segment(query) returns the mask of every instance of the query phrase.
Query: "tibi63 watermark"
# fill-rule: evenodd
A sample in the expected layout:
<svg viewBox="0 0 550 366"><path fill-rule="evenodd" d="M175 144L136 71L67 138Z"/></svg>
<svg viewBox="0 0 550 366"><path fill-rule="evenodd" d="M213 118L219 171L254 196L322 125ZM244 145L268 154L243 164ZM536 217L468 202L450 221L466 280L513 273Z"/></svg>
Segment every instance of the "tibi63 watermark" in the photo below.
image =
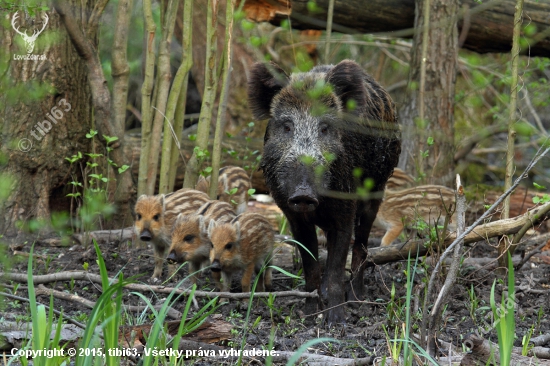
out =
<svg viewBox="0 0 550 366"><path fill-rule="evenodd" d="M46 134L51 130L53 126L57 124L63 117L65 113L70 111L72 107L70 103L64 98L59 101L57 105L51 108L50 113L46 113L46 118L42 121L35 124L35 126L31 129L30 134L36 141L41 141ZM23 152L27 152L31 150L33 145L33 139L27 138L22 138L18 143L19 150Z"/></svg>

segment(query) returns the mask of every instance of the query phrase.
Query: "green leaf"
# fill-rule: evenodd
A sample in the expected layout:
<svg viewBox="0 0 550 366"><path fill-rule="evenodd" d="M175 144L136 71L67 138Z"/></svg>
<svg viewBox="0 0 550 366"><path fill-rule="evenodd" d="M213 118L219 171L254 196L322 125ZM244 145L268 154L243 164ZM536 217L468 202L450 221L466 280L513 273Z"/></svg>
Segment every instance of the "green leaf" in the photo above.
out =
<svg viewBox="0 0 550 366"><path fill-rule="evenodd" d="M118 140L118 137L114 136L113 137L105 135L103 135L103 136L106 141L107 145L108 145L113 142Z"/></svg>
<svg viewBox="0 0 550 366"><path fill-rule="evenodd" d="M118 173L121 174L125 172L129 167L128 165L123 165L123 166L118 168Z"/></svg>
<svg viewBox="0 0 550 366"><path fill-rule="evenodd" d="M247 191L247 192L249 196L250 196L254 194L256 190L252 188Z"/></svg>
<svg viewBox="0 0 550 366"><path fill-rule="evenodd" d="M90 130L90 132L86 134L86 138L92 139L90 138L92 138L98 134L98 131L94 130Z"/></svg>

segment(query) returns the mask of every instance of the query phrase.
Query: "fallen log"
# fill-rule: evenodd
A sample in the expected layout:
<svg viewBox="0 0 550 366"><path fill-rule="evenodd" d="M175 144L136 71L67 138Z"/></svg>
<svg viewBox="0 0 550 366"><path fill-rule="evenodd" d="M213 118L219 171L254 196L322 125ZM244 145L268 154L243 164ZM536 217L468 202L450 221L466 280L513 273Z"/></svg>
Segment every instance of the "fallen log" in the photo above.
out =
<svg viewBox="0 0 550 366"><path fill-rule="evenodd" d="M35 292L36 296L53 296L57 298L81 304L91 309L97 304L93 301L91 301L78 295L55 290L53 289L49 289L42 285L39 285ZM122 308L128 311L137 312L141 312L149 308L145 304L144 306L124 305L123 303ZM167 311L167 316L173 319L180 319L182 315L180 312L170 307L169 307ZM161 309L163 305L162 304L158 305L155 305L154 308L157 311Z"/></svg>
<svg viewBox="0 0 550 366"><path fill-rule="evenodd" d="M382 33L391 37L411 37L414 33L415 1L410 0L370 0L367 7L361 0L335 0L332 30L341 33ZM514 20L514 12L515 0L494 0L481 2L474 0L463 0L461 9L457 15L459 32L465 37L462 47L479 53L498 52L508 53L511 49ZM317 0L315 10L311 11L309 2L294 0L255 0L255 5L245 9L248 19L255 21L268 21L279 26L282 21L290 18L293 29L326 29L327 10L330 0ZM550 57L550 21L547 15L550 13L550 3L545 1L525 1L523 16L535 30L535 34L529 37L523 33L522 37L528 38L529 46L521 50L533 56ZM269 11L261 11L269 7Z"/></svg>
<svg viewBox="0 0 550 366"><path fill-rule="evenodd" d="M84 271L67 271L44 275L39 275L33 276L33 281L35 285L59 281L84 280L100 284L102 283L101 276ZM157 293L171 293L189 295L192 291L187 289L131 283L125 285L123 288L140 292L145 292L149 291ZM270 296L283 297L297 297L301 298L318 297L316 291L311 292L289 291L281 291L279 292L257 292L253 294L254 298L265 298ZM194 297L205 297L212 298L217 296L226 298L237 299L248 299L251 293L234 293L224 292L194 291ZM0 278L20 283L28 283L27 274L19 273L12 273L0 272ZM118 282L118 278L109 278L109 283L114 284ZM93 307L92 301L88 302L81 302L88 307ZM79 299L74 298L74 300L78 300L83 299L77 296ZM69 296L66 300L72 300ZM77 295L65 294L75 296ZM39 294L37 289L37 295Z"/></svg>
<svg viewBox="0 0 550 366"><path fill-rule="evenodd" d="M472 333L463 343L465 347L469 348L471 352L464 356L460 364L462 366L498 365L500 365L500 354L499 345L484 339ZM521 348L513 348L511 357L510 364L516 366L526 366L531 365L550 366L550 361L541 359L534 356L523 356L517 353L521 353Z"/></svg>
<svg viewBox="0 0 550 366"><path fill-rule="evenodd" d="M198 328L193 331L182 336L181 341L190 342L200 342L203 344L209 344L227 340L231 338L231 334L232 324L223 320L221 315L213 315L205 320ZM137 348L138 352L146 346L147 339L153 325L151 324L144 324L133 326L122 326L119 337L119 341L122 346L126 348ZM182 319L164 322L168 335L175 336L178 332Z"/></svg>

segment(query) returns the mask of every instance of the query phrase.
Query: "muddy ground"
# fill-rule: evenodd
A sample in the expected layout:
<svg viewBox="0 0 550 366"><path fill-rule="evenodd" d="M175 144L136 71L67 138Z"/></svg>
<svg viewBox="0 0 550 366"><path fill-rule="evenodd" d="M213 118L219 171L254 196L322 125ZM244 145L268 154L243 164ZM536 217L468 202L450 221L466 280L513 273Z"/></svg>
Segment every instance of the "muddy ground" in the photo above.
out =
<svg viewBox="0 0 550 366"><path fill-rule="evenodd" d="M264 348L270 341L271 330L276 329L272 347L278 351L294 351L307 341L319 337L337 338L339 343L322 343L311 346L307 352L342 358L358 358L389 355L388 331L390 338L401 338L401 333L396 334L395 329L401 330L405 317L406 261L369 268L365 273L366 297L364 304L347 305L347 324L329 330L323 325L321 316L305 318L303 312L305 300L291 297L277 298L270 309L265 300L255 300L251 313L251 324L261 317L260 322L248 331L245 348ZM496 275L493 269L466 263L462 266L459 278L443 316L440 339L451 343L461 349L461 342L469 333L487 331L487 325L483 320L488 310L490 290ZM532 330L532 336L550 333L550 248L547 244L546 250L532 257L516 275L517 301L516 319L517 325L515 346L521 346L522 337ZM37 260L33 274L39 275L64 271L81 271L87 262L90 273L99 273L94 248L80 245L51 246L44 242L37 242L34 252L44 257ZM152 248L140 249L129 243L116 242L100 245L109 274L112 278L122 271L125 278L140 275L138 282L147 283L154 267ZM232 338L219 344L239 350L242 339L246 309L239 307L238 301L232 300L217 311L223 319L233 324ZM412 304L412 332L418 334L420 328L422 287L431 268L425 259L419 263L414 280L414 298ZM49 283L47 287L79 295L94 302L101 294L99 285L83 281ZM1 299L1 319L5 321L26 321L29 313L27 304L11 299ZM65 317L72 317L84 323L90 310L79 303L54 299L55 308L63 311ZM492 243L479 243L466 249L465 258L496 258L496 250ZM303 290L303 283L274 271L273 291ZM26 273L28 257L17 255L10 249L7 258L13 272ZM189 360L185 364L208 365L233 364L233 361L203 357ZM138 297L127 292L123 300L126 305L144 304ZM207 275L200 283L203 290L213 289ZM491 329L485 336L497 343L496 331ZM232 292L240 292L239 278L234 278ZM15 294L24 297L28 296L22 284ZM17 247L18 251L29 252L29 243ZM154 303L158 301L151 292L144 294ZM297 273L291 262L287 263L286 270ZM40 295L39 302L47 304L50 298ZM174 304L175 309L183 311L184 302ZM382 232L374 230L372 236L381 238ZM497 288L499 298L503 287L499 281ZM3 291L14 293L13 287L7 286ZM251 364L264 364L262 358ZM523 249L528 253L535 244ZM206 299L199 299L199 304L204 304ZM392 298L392 287L396 291ZM1 281L10 285L14 283ZM165 285L173 286L173 282Z"/></svg>

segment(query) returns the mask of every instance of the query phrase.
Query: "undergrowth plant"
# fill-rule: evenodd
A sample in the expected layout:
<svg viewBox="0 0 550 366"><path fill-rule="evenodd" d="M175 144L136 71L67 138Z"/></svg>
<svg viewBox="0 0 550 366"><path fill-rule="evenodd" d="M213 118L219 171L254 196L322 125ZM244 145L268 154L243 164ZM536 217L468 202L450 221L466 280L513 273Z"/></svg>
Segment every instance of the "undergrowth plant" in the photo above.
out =
<svg viewBox="0 0 550 366"><path fill-rule="evenodd" d="M404 319L402 319L394 325L394 338L390 339L389 331L384 327L388 343L388 347L392 361L397 364L406 366L413 365L415 356L419 356L434 366L439 364L416 342L411 337L412 318L414 314L411 314L411 310L412 290L414 286L414 277L417 272L418 262L418 255L414 260L414 265L411 265L412 259L409 253L405 274L407 279L406 284L406 294L404 299L404 303L399 303L394 300L395 293L395 289L392 284L393 291L392 300L390 303L394 304L390 310L397 315L404 315ZM381 364L385 364L384 360ZM401 338L398 338L400 334Z"/></svg>
<svg viewBox="0 0 550 366"><path fill-rule="evenodd" d="M93 152L87 153L80 152L70 157L65 158L71 165L75 165L80 173L80 181L74 172L70 184L72 192L66 195L71 198L71 206L70 211L76 218L72 225L82 232L87 232L93 229L96 224L101 224L101 219L108 216L114 212L114 206L108 203L110 195L109 189L112 185L115 178L111 177L111 168L116 169L120 175L130 167L127 164L120 167L109 157L113 149L109 145L118 140L118 138L104 135L103 136L107 143L105 154L95 152L96 147L95 139L98 133L95 129L86 134L87 138L92 140Z"/></svg>
<svg viewBox="0 0 550 366"><path fill-rule="evenodd" d="M509 253L508 254L508 296L501 296L501 302L498 308L495 298L495 291L496 279L494 282L491 289L490 300L491 307L495 321L494 325L497 331L500 356L500 365L509 366L510 364L515 334L515 287L513 262Z"/></svg>
<svg viewBox="0 0 550 366"><path fill-rule="evenodd" d="M60 346L60 339L64 316L60 315L56 323L53 318L53 295L50 296L49 312L46 314L45 306L41 304L37 304L33 278L33 255L34 243L30 250L27 271L28 286L29 304L31 313L32 325L32 335L31 342L21 349L25 351L39 351L33 359L33 365L40 366L55 366L65 364L68 358L62 354L65 346ZM8 365L17 360L24 366L29 364L26 357L12 357ZM55 323L55 331L53 339L50 337L54 326Z"/></svg>
<svg viewBox="0 0 550 366"><path fill-rule="evenodd" d="M144 350L142 366L156 365L161 364L174 365L178 362L175 356L170 356L169 360L165 360L165 357L155 352L158 349L164 349L168 347L178 350L181 337L195 330L203 324L207 317L219 308L218 297L211 300L192 316L187 319L197 286L194 284L188 296L186 304L178 330L178 332L171 340L166 328L165 321L168 311L173 304L179 301L183 294L176 294L175 289L170 293L164 302L161 308L157 311L147 297L140 293L135 292L131 293L138 296L145 302L152 313L154 318L154 322L149 334L146 336L147 342ZM176 288L180 287L184 280L182 280Z"/></svg>
<svg viewBox="0 0 550 366"><path fill-rule="evenodd" d="M110 283L107 270L105 265L101 251L95 239L93 243L97 254L103 293L98 299L89 315L84 333L79 343L78 350L94 350L91 352L78 352L76 356L75 365L80 366L94 365L98 362L110 366L115 366L120 364L120 356L106 352L104 353L102 349L110 350L119 348L119 331L121 323L122 303L122 290L125 285L133 282L133 278L124 280L121 273L116 283ZM100 334L95 330L98 324L103 332ZM101 342L100 338L103 338L103 348Z"/></svg>
<svg viewBox="0 0 550 366"><path fill-rule="evenodd" d="M241 165L243 169L247 172L249 176L252 176L253 172L257 170L259 166L261 158L260 151L250 149L249 145L252 140L251 136L254 130L255 124L254 122L249 122L246 126L243 131L244 135L245 143L242 150L238 151L237 150L224 148L223 152L228 154L232 158L238 161L241 161ZM226 133L226 137L230 139L234 137L231 133Z"/></svg>

